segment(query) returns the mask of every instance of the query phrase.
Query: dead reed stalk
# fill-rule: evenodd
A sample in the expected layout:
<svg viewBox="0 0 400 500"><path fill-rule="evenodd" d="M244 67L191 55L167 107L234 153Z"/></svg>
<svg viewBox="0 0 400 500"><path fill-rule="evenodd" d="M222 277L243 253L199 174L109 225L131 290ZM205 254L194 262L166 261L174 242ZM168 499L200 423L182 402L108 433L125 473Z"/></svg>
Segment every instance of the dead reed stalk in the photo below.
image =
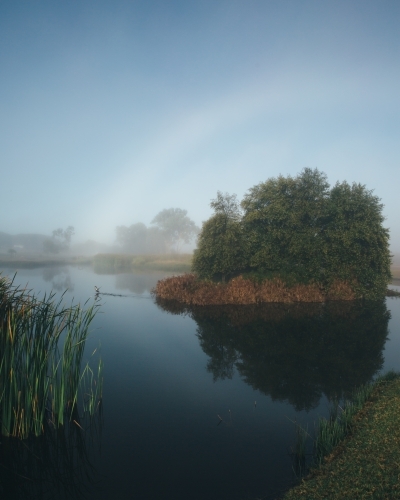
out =
<svg viewBox="0 0 400 500"><path fill-rule="evenodd" d="M194 274L184 274L163 279L158 282L153 292L156 297L160 299L172 300L191 305L204 305L255 304L272 302L281 303L306 302L324 302L328 300L354 300L356 296L352 288L348 283L336 280L329 289L325 290L317 284L299 284L289 287L280 279L267 280L259 283L241 276L233 279L227 283L219 283L198 280Z"/></svg>

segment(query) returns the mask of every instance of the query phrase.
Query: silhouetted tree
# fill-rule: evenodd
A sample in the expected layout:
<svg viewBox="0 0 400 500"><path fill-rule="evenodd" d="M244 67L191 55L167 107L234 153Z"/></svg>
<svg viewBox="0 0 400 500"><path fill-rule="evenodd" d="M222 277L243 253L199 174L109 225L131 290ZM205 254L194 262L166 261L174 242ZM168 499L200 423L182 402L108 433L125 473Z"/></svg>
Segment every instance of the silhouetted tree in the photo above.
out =
<svg viewBox="0 0 400 500"><path fill-rule="evenodd" d="M168 250L171 250L175 245L175 249L179 251L180 247L183 243L190 243L197 234L199 230L195 224L187 215L187 211L179 208L171 208L169 209L164 209L155 216L151 223L156 225L159 230L163 232Z"/></svg>
<svg viewBox="0 0 400 500"><path fill-rule="evenodd" d="M68 226L66 230L59 228L52 232L52 238L44 241L43 244L43 248L44 252L57 254L57 253L68 250L70 245L71 239L75 232L73 226Z"/></svg>
<svg viewBox="0 0 400 500"><path fill-rule="evenodd" d="M117 238L117 242L121 244L124 250L129 253L140 254L146 253L147 229L146 225L142 223L137 223L128 227L124 226L119 226L116 228Z"/></svg>

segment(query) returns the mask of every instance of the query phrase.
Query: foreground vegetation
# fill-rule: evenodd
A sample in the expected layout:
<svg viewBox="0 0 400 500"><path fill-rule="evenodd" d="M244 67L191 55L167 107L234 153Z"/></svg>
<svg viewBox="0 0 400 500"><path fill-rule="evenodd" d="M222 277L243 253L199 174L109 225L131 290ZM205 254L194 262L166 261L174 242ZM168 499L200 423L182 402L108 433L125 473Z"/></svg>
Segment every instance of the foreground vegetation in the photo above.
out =
<svg viewBox="0 0 400 500"><path fill-rule="evenodd" d="M400 497L400 379L397 373L390 372L385 376L380 378L374 383L363 387L356 392L351 403L347 403L342 410L337 404L329 420L320 421L314 445L315 467L300 484L291 490L283 497L287 500L303 498L309 500L355 498L391 499ZM297 458L300 462L304 457L306 433L302 432L296 448Z"/></svg>
<svg viewBox="0 0 400 500"><path fill-rule="evenodd" d="M81 365L89 328L96 311L96 305L84 310L78 305L67 307L62 305L63 296L58 302L54 302L54 295L46 296L41 300L28 292L13 286L11 281L4 277L0 277L0 433L4 436L9 436L25 439L32 435L39 437L50 424L54 428L58 428L68 421L79 421L79 408L90 415L94 414L101 399L101 379L102 365L100 360L95 374L88 364L82 370ZM77 397L84 394L81 402Z"/></svg>

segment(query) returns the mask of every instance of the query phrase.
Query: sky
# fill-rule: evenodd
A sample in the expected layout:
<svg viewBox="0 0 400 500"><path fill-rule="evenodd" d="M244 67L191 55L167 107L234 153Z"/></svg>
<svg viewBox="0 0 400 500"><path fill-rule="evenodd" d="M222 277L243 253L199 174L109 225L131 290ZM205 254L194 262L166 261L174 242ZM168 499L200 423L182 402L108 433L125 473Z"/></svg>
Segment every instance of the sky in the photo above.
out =
<svg viewBox="0 0 400 500"><path fill-rule="evenodd" d="M33 1L1 0L0 5L0 168L2 183L0 202L0 232L49 234L58 227L75 226L75 242L91 239L109 243L115 242L115 226L149 222L164 208L183 208L199 227L212 213L209 203L219 191L237 194L239 199L254 185L281 174L294 176L307 166L325 172L331 185L344 180L363 184L383 201L386 227L390 229L392 251L400 250L399 198L400 180L400 2L396 0L159 0L67 0Z"/></svg>

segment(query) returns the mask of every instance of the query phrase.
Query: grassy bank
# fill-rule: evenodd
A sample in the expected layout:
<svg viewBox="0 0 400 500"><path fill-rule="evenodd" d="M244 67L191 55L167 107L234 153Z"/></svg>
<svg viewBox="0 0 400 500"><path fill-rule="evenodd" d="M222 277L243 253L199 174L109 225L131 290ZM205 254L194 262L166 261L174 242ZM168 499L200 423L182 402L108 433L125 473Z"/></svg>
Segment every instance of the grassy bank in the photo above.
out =
<svg viewBox="0 0 400 500"><path fill-rule="evenodd" d="M158 271L177 272L181 273L191 271L192 254L177 254L155 255L141 255L119 254L98 254L93 259L93 265L95 272L102 273L107 273L130 272L136 270L151 270Z"/></svg>
<svg viewBox="0 0 400 500"><path fill-rule="evenodd" d="M315 461L317 465L301 483L286 493L283 500L302 499L313 500L350 498L355 499L373 498L378 499L389 499L400 498L400 376L391 372L374 383L357 390L355 400L342 410L338 407L339 411L328 420L320 421L314 444ZM300 438L299 444L296 449L301 451L304 447Z"/></svg>

